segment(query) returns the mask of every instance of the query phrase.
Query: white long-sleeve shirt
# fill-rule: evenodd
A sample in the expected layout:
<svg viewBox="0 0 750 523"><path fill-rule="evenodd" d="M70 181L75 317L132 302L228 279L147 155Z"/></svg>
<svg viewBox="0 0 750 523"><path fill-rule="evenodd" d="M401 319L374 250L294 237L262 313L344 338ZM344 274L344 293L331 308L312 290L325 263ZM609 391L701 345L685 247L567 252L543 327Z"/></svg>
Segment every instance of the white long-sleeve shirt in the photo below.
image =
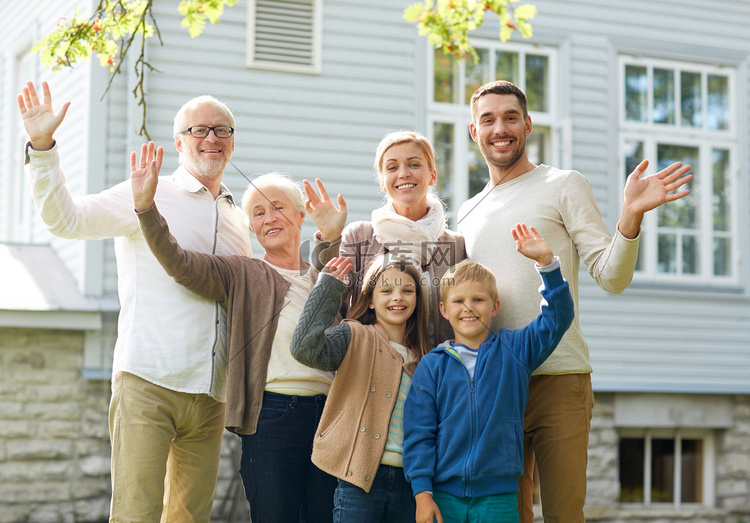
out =
<svg viewBox="0 0 750 523"><path fill-rule="evenodd" d="M511 231L518 222L534 226L559 258L563 275L568 282L575 306L574 322L552 355L533 374L566 374L591 372L588 347L582 333L578 318L578 279L580 260L584 262L590 274L601 288L612 293L622 292L630 283L637 258L638 239L627 239L618 231L612 237L603 221L588 181L578 172L540 165L535 169L497 187L489 185L481 192L463 204L458 212L458 231L464 235L468 257L487 266L496 277L500 302L500 312L493 318L492 331L502 328L517 329L529 324L539 313L538 276L533 263L516 251Z"/></svg>
<svg viewBox="0 0 750 523"><path fill-rule="evenodd" d="M36 207L51 232L60 237L75 239L102 239L114 237L118 277L118 290L121 309L118 322L118 337L114 351L113 376L123 370L171 390L190 393L206 393L221 402L226 399L226 379L225 314L216 303L199 297L178 284L166 274L151 252L140 231L129 180L97 194L73 197L66 186L56 147L48 151L35 151L27 146L27 174ZM209 190L181 166L170 176L160 176L155 201L169 223L171 232L185 249L224 255L240 254L252 257L249 234L241 211L234 203L230 192L223 185L219 197L214 199Z"/></svg>

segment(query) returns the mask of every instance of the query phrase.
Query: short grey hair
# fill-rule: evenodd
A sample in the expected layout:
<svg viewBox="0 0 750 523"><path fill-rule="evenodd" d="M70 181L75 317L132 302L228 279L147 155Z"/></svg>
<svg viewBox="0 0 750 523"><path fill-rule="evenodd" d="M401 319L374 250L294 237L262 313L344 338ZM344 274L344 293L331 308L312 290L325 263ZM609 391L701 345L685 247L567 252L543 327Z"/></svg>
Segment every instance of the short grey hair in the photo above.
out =
<svg viewBox="0 0 750 523"><path fill-rule="evenodd" d="M194 98L185 103L178 111L174 118L173 127L173 136L177 136L187 128L187 111L195 108L201 105L210 105L224 112L230 121L231 127L235 128L235 121L231 110L223 103L211 95L203 95Z"/></svg>
<svg viewBox="0 0 750 523"><path fill-rule="evenodd" d="M305 212L304 199L303 192L298 183L292 177L285 173L275 171L268 173L259 175L253 179L244 192L241 203L244 215L248 226L252 226L252 220L250 215L249 202L253 195L257 192L262 193L263 188L276 188L283 191L291 200L294 206L297 211Z"/></svg>

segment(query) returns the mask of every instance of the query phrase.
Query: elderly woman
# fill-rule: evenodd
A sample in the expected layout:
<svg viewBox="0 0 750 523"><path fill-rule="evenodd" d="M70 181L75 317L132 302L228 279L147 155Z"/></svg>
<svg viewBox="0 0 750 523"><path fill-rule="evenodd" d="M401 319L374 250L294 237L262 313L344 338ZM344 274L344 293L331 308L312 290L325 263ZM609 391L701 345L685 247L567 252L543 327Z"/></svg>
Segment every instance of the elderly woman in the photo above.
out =
<svg viewBox="0 0 750 523"><path fill-rule="evenodd" d="M344 313L353 305L362 286L362 278L370 262L385 253L408 258L422 270L431 287L429 338L433 346L453 337L453 332L448 321L439 312L439 281L448 269L466 257L463 236L447 229L442 201L429 190L437 181L433 149L428 139L417 132L400 131L387 134L378 145L374 164L380 188L387 196L383 206L373 211L371 221L353 222L342 231L346 207L340 195L338 201L341 208L338 218L326 222L316 235L316 263L324 263L335 256L349 256L353 262L352 282L344 300ZM316 180L320 194L305 180L306 208L311 211L336 215L336 210L321 182Z"/></svg>
<svg viewBox="0 0 750 523"><path fill-rule="evenodd" d="M153 157L153 145L149 143L150 151L142 150L141 168L136 168L134 155L131 162L134 202L141 229L151 249L166 271L179 283L202 297L219 302L227 314L227 344L228 378L225 426L239 435L242 441L241 474L254 523L275 523L301 520L315 522L331 521L336 479L315 468L310 459L313 439L333 376L298 363L290 354L289 345L299 317L318 273L300 258L300 228L305 218L301 189L288 176L273 173L257 177L243 196L243 209L251 230L266 252L262 260L243 256L217 256L182 250L174 239L153 201L161 158L160 153Z"/></svg>

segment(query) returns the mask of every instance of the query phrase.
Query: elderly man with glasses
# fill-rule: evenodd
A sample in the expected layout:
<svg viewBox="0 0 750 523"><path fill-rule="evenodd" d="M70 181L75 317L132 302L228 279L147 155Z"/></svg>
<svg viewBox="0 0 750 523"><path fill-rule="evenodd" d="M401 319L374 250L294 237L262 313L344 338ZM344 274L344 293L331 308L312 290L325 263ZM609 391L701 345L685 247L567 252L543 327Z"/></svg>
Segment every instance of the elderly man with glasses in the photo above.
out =
<svg viewBox="0 0 750 523"><path fill-rule="evenodd" d="M48 85L42 82L43 97L40 101L34 85L29 81L17 100L29 141L26 146L26 168L36 206L48 229L57 236L76 239L115 239L120 311L114 358L109 422L112 447L112 486L110 521L209 521L217 477L224 422L224 402L226 398L226 315L216 303L194 295L168 276L154 257L140 231L129 180L97 194L74 197L66 187L53 134L66 116L68 102L55 114ZM234 119L228 108L213 97L204 96L188 101L176 114L173 133L181 165L172 175L160 177L155 199L179 243L186 249L215 254L252 256L248 228L228 189L220 181L234 148Z"/></svg>

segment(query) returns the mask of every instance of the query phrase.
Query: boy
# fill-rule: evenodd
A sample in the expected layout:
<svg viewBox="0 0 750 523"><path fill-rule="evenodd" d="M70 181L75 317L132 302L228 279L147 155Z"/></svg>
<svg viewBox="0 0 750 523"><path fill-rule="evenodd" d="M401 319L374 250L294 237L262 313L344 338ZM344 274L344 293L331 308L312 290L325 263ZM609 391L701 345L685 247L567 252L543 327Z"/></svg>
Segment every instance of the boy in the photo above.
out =
<svg viewBox="0 0 750 523"><path fill-rule="evenodd" d="M500 307L495 279L492 273L483 265L467 260L456 265L441 281L441 313L453 326L455 341L446 341L424 357L417 368L405 406L404 471L412 486L417 504L416 523L447 522L518 522L517 503L518 478L523 472L523 419L531 373L552 353L573 319L574 309L567 282L562 278L559 261L535 229L519 223L512 232L518 252L535 261L543 281L541 314L524 329L489 332L489 323Z"/></svg>

